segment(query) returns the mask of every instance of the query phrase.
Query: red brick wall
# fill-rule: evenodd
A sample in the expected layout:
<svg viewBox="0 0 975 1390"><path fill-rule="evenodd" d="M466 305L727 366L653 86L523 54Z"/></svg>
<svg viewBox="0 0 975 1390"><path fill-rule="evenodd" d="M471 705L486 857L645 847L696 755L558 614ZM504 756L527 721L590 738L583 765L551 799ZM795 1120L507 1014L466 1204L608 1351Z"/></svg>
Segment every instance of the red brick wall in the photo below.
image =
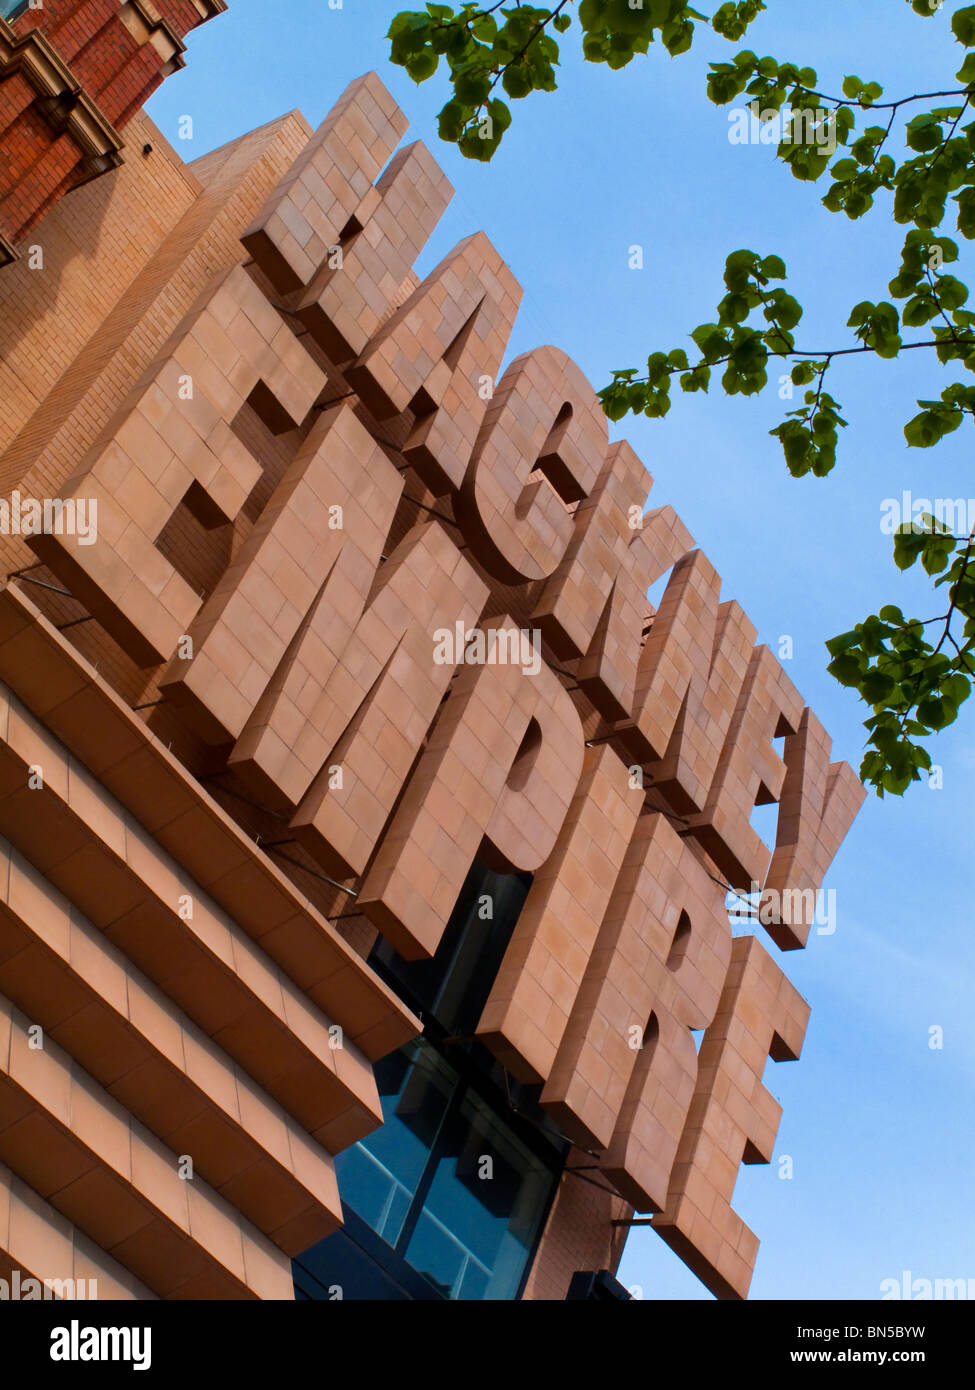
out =
<svg viewBox="0 0 975 1390"><path fill-rule="evenodd" d="M69 68L75 81L97 105L103 117L118 130L123 129L165 78L166 62L151 42L140 43L121 18L120 0L46 0L45 8L25 11L11 26L18 39L35 30L43 34ZM0 160L0 234L10 243L19 243L61 196L88 177L83 152L68 130L60 133L43 114L38 93L20 73L0 82L0 142L5 158ZM160 0L155 9L180 39L204 20L194 0Z"/></svg>
<svg viewBox="0 0 975 1390"><path fill-rule="evenodd" d="M63 194L71 188L82 155L69 135L56 136L36 105L37 92L20 73L15 73L0 85L0 216L0 232L13 242L23 238Z"/></svg>

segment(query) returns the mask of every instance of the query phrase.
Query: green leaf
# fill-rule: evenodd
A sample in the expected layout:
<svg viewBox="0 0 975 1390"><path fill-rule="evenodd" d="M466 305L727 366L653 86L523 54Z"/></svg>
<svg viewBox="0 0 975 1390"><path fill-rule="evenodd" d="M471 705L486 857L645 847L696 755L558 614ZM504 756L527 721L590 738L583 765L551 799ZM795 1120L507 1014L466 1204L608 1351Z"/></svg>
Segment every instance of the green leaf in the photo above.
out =
<svg viewBox="0 0 975 1390"><path fill-rule="evenodd" d="M861 659L851 653L838 656L830 663L827 669L842 685L849 687L858 687L861 679Z"/></svg>
<svg viewBox="0 0 975 1390"><path fill-rule="evenodd" d="M879 617L885 622L901 626L905 626L905 620L901 609L893 605L886 605L880 609Z"/></svg>
<svg viewBox="0 0 975 1390"><path fill-rule="evenodd" d="M951 29L957 41L967 47L975 46L975 5L965 7L954 14L951 21Z"/></svg>
<svg viewBox="0 0 975 1390"><path fill-rule="evenodd" d="M506 103L496 97L487 104L487 111L496 131L502 134L509 128L512 122L512 118L510 110Z"/></svg>
<svg viewBox="0 0 975 1390"><path fill-rule="evenodd" d="M438 119L438 127L440 138L446 141L457 142L466 124L466 113L464 107L457 101L451 101L440 111Z"/></svg>
<svg viewBox="0 0 975 1390"><path fill-rule="evenodd" d="M502 86L507 95L515 99L525 98L533 89L533 81L530 71L525 67L513 65L506 68L502 77Z"/></svg>
<svg viewBox="0 0 975 1390"><path fill-rule="evenodd" d="M917 713L920 721L932 729L939 730L953 722L957 714L957 708L951 701L934 698L929 698L918 702Z"/></svg>
<svg viewBox="0 0 975 1390"><path fill-rule="evenodd" d="M856 630L852 630L829 640L825 644L830 654L834 656L839 656L855 645L859 645L860 633Z"/></svg>
<svg viewBox="0 0 975 1390"><path fill-rule="evenodd" d="M896 688L896 682L889 676L879 670L873 669L865 674L860 684L860 691L863 699L876 706L886 701Z"/></svg>
<svg viewBox="0 0 975 1390"><path fill-rule="evenodd" d="M409 76L418 84L426 80L436 72L439 62L437 54L424 50L409 57L404 65Z"/></svg>

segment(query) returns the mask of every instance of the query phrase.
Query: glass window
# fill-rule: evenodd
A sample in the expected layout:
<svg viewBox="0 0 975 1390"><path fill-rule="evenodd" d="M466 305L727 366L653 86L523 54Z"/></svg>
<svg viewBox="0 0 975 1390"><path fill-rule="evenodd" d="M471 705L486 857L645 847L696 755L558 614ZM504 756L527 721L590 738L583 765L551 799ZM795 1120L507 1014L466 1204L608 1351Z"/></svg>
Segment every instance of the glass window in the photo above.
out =
<svg viewBox="0 0 975 1390"><path fill-rule="evenodd" d="M0 16L8 20L14 19L22 12L29 8L29 0L0 0Z"/></svg>
<svg viewBox="0 0 975 1390"><path fill-rule="evenodd" d="M531 884L531 875L497 872L476 861L468 876L435 955L431 959L412 962L404 959L380 938L369 960L390 983L422 1012L433 1017L445 1033L471 1035L475 1030Z"/></svg>
<svg viewBox="0 0 975 1390"><path fill-rule="evenodd" d="M454 1078L432 1049L414 1043L376 1064L375 1069L384 1117L383 1126L335 1158L341 1194L357 1212L389 1245L396 1245L449 1104Z"/></svg>
<svg viewBox="0 0 975 1390"><path fill-rule="evenodd" d="M408 1262L454 1299L514 1299L548 1201L553 1175L497 1118L473 1091L468 1089L443 1131L432 1160L432 1173L428 1192L404 1254Z"/></svg>
<svg viewBox="0 0 975 1390"><path fill-rule="evenodd" d="M355 1258L353 1286L362 1289L361 1271L373 1264L375 1292L351 1296L384 1298L391 1279L411 1297L506 1300L516 1299L569 1148L538 1106L538 1088L516 1084L473 1035L531 882L529 875L501 874L480 863L474 864L434 958L410 963L380 940L369 960L426 1023L424 1035L375 1067L384 1125L335 1158L340 1192L349 1219L346 1231L330 1238L296 1261L298 1287L309 1297L322 1296L305 1289L344 1281Z"/></svg>
<svg viewBox="0 0 975 1390"><path fill-rule="evenodd" d="M471 1300L515 1298L553 1193L562 1160L554 1151L547 1162L524 1143L471 1085L458 1074L428 1042L421 1040L377 1065L385 1125L336 1158L342 1200L446 1299Z"/></svg>

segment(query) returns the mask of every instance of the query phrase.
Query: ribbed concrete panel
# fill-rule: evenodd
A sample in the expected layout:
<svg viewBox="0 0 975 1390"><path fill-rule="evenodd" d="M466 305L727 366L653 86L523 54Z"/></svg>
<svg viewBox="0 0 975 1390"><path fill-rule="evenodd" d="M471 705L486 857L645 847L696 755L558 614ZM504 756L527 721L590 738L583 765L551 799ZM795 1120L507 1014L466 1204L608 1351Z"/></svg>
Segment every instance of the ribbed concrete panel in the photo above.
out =
<svg viewBox="0 0 975 1390"><path fill-rule="evenodd" d="M150 837L17 701L0 690L0 829L48 881L78 907L108 938L332 1153L380 1125L381 1109L371 1066L354 1044L329 1032L331 1024Z"/></svg>
<svg viewBox="0 0 975 1390"><path fill-rule="evenodd" d="M0 1164L0 1277L7 1281L11 1300L18 1297L24 1301L52 1298L127 1301L155 1299L153 1292L103 1251L7 1168ZM28 1285L29 1279L42 1286L39 1290Z"/></svg>
<svg viewBox="0 0 975 1390"><path fill-rule="evenodd" d="M333 1159L113 947L8 842L0 840L0 990L175 1153L189 1156L199 1174L287 1253L294 1255L331 1233L342 1221Z"/></svg>
<svg viewBox="0 0 975 1390"><path fill-rule="evenodd" d="M10 586L0 589L0 679L101 783L151 836L286 973L313 1003L338 1024L371 1062L387 1055L422 1030L418 1020L272 862L234 822L23 593Z"/></svg>
<svg viewBox="0 0 975 1390"><path fill-rule="evenodd" d="M185 1181L178 1173L178 1158L51 1041L41 1049L30 1047L30 1020L0 995L0 1161L161 1298L293 1298L289 1259L198 1177Z"/></svg>

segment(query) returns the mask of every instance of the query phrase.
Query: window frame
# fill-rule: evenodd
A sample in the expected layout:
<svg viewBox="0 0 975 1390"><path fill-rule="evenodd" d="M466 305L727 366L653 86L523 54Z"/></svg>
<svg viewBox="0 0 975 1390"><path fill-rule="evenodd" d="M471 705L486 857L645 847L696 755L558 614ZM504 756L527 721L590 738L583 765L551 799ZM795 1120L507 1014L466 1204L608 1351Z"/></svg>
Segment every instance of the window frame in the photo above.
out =
<svg viewBox="0 0 975 1390"><path fill-rule="evenodd" d="M30 0L14 0L10 14L5 13L3 7L6 0L0 0L0 18L4 19L7 23L12 23L30 8Z"/></svg>
<svg viewBox="0 0 975 1390"><path fill-rule="evenodd" d="M561 1183L571 1146L567 1139L557 1146L545 1131L511 1109L510 1098L504 1095L464 1046L446 1047L442 1030L432 1020L415 1044L428 1047L449 1067L456 1077L395 1243L390 1243L356 1213L356 1226L364 1226L383 1250L389 1252L395 1263L379 1261L391 1273L403 1267L407 1268L439 1297L444 1297L424 1275L407 1261L406 1253L423 1212L441 1160L437 1147L442 1134L462 1110L466 1097L471 1092L500 1124L506 1127L551 1178L539 1222L527 1254L518 1284L510 1299L473 1301L518 1301L522 1296ZM343 1213L355 1212L343 1198ZM369 1254L377 1259L377 1251L371 1240Z"/></svg>
<svg viewBox="0 0 975 1390"><path fill-rule="evenodd" d="M452 1300L405 1258L444 1156L438 1149L444 1134L457 1121L469 1095L474 1110L482 1109L520 1145L550 1180L516 1289L507 1298L457 1301L517 1301L522 1298L563 1179L572 1145L537 1103L541 1086L528 1086L513 1080L490 1051L474 1036L451 1036L445 1021L454 1021L473 1029L482 1006L474 1003L474 1012L454 1014L448 1009L443 1023L433 1013L446 998L453 970L465 959L462 946L487 875L498 872L476 860L461 891L439 950L429 962L431 967L440 955L444 969L425 978L411 974L411 962L405 961L379 935L368 957L368 965L423 1022L423 1033L399 1051L418 1050L408 1058L410 1070L419 1065L419 1051L426 1048L449 1086L446 1103L438 1120L395 1242L390 1242L348 1204L339 1185L346 1230L327 1239L348 1240L377 1265L385 1277L404 1291L404 1297ZM482 951L476 966L496 955L500 943L495 935ZM321 1288L323 1282L297 1258L294 1267ZM509 942L520 911L519 906L505 925ZM526 894L531 876L516 874ZM365 1136L360 1146L376 1161Z"/></svg>

